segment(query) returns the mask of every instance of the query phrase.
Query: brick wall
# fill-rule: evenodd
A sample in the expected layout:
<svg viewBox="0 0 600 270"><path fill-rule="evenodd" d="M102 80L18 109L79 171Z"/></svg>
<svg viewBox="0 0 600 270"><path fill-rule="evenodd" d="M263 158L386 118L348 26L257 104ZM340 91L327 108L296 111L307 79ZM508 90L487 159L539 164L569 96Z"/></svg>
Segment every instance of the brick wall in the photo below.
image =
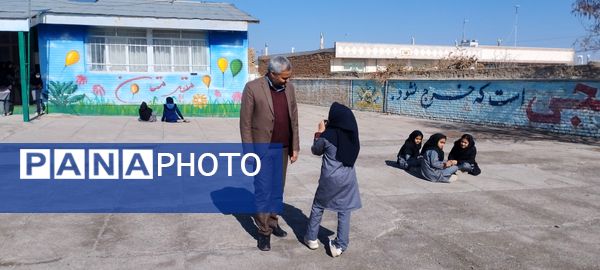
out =
<svg viewBox="0 0 600 270"><path fill-rule="evenodd" d="M296 91L296 95L297 101L301 103L325 106L329 106L334 102L338 102L345 105L350 106L348 94L349 94L350 80L314 80L294 79L293 81Z"/></svg>
<svg viewBox="0 0 600 270"><path fill-rule="evenodd" d="M311 78L318 77L330 77L330 71L331 61L335 56L335 52L331 49L327 49L312 53L303 53L284 55L291 61L293 68L293 77L307 77ZM269 60L271 56L261 56L259 59L259 74L266 74Z"/></svg>

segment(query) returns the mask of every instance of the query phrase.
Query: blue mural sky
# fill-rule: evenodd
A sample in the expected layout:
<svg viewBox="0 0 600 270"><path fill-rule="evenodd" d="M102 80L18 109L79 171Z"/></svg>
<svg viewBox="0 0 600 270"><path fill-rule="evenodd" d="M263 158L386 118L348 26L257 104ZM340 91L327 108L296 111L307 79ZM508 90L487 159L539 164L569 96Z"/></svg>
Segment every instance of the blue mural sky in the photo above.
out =
<svg viewBox="0 0 600 270"><path fill-rule="evenodd" d="M50 99L50 103L61 104L74 104L83 102L85 104L138 104L144 101L152 103L162 103L167 96L172 97L179 103L193 104L203 108L208 104L230 104L239 103L241 92L247 80L248 75L245 66L247 66L247 41L245 32L210 32L209 45L210 56L209 60L210 70L199 72L153 72L149 73L139 72L115 72L91 71L87 66L86 48L84 41L88 34L86 27L72 26L61 27L44 25L40 29L40 44L42 44L42 57L50 59L41 64L42 73L47 75L49 90L55 99ZM77 98L84 95L83 99Z"/></svg>
<svg viewBox="0 0 600 270"><path fill-rule="evenodd" d="M482 45L496 45L498 39L502 39L503 44L512 46L514 41L515 5L519 5L517 40L519 46L572 48L577 38L585 35L584 22L571 13L573 0L494 0L490 1L468 0L393 1L389 0L364 1L350 0L332 0L276 1L225 0L232 4L260 20L260 24L251 24L249 30L250 47L255 48L261 54L265 43L269 44L269 53L281 53L290 52L293 46L297 52L318 49L319 45L320 32L324 33L326 47L333 47L334 41L386 43L409 43L414 35L416 44L433 45L453 45L455 41L462 39L463 23L464 19L469 20L465 25L466 38L479 40Z"/></svg>

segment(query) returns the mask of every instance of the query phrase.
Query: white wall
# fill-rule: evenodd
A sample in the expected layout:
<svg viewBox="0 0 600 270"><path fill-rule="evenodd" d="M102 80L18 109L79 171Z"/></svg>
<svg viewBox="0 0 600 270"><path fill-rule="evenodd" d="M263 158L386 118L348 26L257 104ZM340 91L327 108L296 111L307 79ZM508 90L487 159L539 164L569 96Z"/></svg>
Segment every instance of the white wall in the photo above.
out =
<svg viewBox="0 0 600 270"><path fill-rule="evenodd" d="M473 47L438 46L387 44L353 43L335 42L335 48L336 58L375 59L407 59L436 60L446 58L454 55L467 56L476 56L480 62L501 62L524 63L542 63L573 64L574 58L574 49L550 48L506 47L485 46Z"/></svg>

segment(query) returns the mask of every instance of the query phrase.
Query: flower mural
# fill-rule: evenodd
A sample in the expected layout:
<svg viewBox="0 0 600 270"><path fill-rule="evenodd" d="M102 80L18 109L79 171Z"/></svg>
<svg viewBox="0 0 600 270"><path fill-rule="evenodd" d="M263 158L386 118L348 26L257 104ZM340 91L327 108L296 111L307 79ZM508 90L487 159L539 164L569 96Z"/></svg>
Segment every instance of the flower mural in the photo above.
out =
<svg viewBox="0 0 600 270"><path fill-rule="evenodd" d="M199 108L203 108L207 106L208 104L208 99L206 95L202 94L194 94L192 102L194 107Z"/></svg>
<svg viewBox="0 0 600 270"><path fill-rule="evenodd" d="M237 103L241 103L242 95L242 93L240 92L235 92L232 94L232 98L233 102L237 104Z"/></svg>
<svg viewBox="0 0 600 270"><path fill-rule="evenodd" d="M105 94L106 93L103 87L103 86L97 84L92 87L92 93L97 96L99 97L103 97Z"/></svg>
<svg viewBox="0 0 600 270"><path fill-rule="evenodd" d="M215 97L220 98L222 95L220 91L219 90L215 90L214 93Z"/></svg>
<svg viewBox="0 0 600 270"><path fill-rule="evenodd" d="M355 81L352 87L354 104L353 107L364 110L382 111L383 107L383 85L375 81Z"/></svg>
<svg viewBox="0 0 600 270"><path fill-rule="evenodd" d="M85 75L81 75L81 74L76 76L76 84L79 85L83 85L87 84L87 77Z"/></svg>

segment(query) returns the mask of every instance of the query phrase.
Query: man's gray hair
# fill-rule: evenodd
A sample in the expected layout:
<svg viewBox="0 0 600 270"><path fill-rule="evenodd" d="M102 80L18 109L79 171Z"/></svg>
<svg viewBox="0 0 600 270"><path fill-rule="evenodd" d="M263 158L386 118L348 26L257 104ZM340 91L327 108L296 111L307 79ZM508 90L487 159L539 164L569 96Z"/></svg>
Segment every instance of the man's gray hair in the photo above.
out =
<svg viewBox="0 0 600 270"><path fill-rule="evenodd" d="M282 56L275 56L269 59L268 70L270 72L277 73L281 73L285 71L291 70L292 66L291 63L286 57Z"/></svg>

